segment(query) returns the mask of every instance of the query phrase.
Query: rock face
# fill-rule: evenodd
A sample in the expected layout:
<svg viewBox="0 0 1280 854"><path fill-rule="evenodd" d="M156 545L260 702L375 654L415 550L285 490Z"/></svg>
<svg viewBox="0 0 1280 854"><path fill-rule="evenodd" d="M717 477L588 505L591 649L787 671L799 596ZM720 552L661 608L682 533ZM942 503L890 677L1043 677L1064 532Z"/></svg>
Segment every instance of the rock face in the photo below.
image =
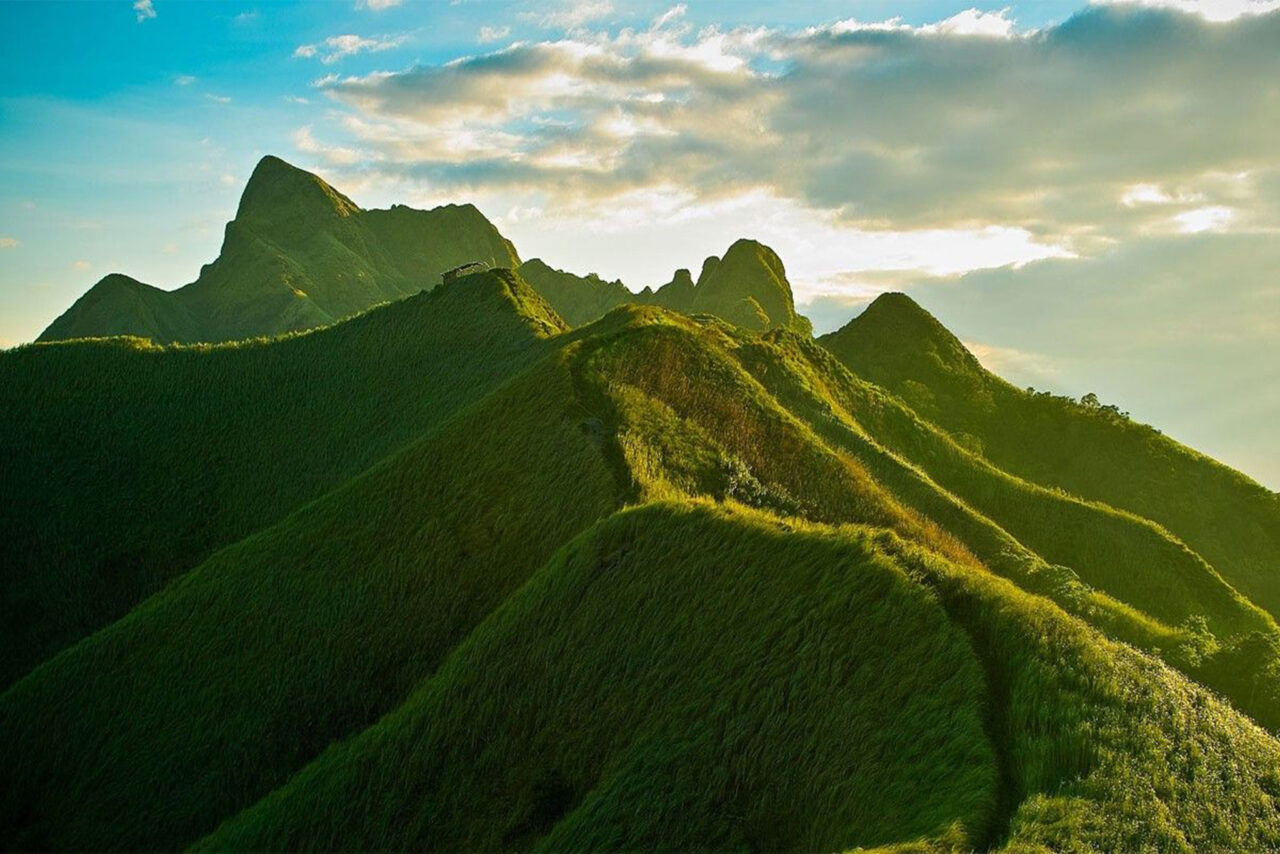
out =
<svg viewBox="0 0 1280 854"><path fill-rule="evenodd" d="M472 205L450 205L424 211L403 207L366 211L318 177L271 155L260 160L244 190L235 219L228 223L220 256L201 270L197 281L169 293L116 273L101 280L41 335L39 341L130 334L165 342L223 341L309 329L437 285L442 270L472 260L512 269L520 263L513 245Z"/></svg>

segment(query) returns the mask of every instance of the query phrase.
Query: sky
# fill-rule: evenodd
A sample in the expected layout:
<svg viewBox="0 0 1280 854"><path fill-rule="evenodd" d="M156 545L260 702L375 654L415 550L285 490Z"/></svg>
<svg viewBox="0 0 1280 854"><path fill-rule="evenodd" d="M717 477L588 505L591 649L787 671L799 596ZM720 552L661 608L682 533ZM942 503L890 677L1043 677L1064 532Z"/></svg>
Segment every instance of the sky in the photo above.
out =
<svg viewBox="0 0 1280 854"><path fill-rule="evenodd" d="M659 285L746 235L779 251L803 310L821 333L841 326L879 292L904 289L960 336L986 365L1016 383L1076 396L1089 392L1280 490L1280 115L1280 0L1102 0L697 2L460 0L302 2L104 0L88 3L0 2L0 348L29 341L101 276L120 271L165 289L189 283L216 254L246 178L268 152L319 173L365 208L473 201L527 257L639 287Z"/></svg>

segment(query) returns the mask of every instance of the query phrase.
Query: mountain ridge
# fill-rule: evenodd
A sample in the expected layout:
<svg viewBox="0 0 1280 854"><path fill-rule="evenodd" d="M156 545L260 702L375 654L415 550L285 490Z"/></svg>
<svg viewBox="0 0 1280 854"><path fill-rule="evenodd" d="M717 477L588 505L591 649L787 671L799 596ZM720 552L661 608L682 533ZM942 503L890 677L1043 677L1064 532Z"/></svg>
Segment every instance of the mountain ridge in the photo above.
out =
<svg viewBox="0 0 1280 854"><path fill-rule="evenodd" d="M443 270L477 259L495 267L516 268L520 263L514 247L473 205L445 205L424 212L400 206L385 210L364 210L319 177L269 154L259 161L245 187L234 218L227 224L219 257L202 267L196 281L168 292L114 273L96 284L36 339L46 341L131 334L165 343L219 342L302 330L327 325L380 304L435 287ZM137 283L127 290L119 286L122 279Z"/></svg>

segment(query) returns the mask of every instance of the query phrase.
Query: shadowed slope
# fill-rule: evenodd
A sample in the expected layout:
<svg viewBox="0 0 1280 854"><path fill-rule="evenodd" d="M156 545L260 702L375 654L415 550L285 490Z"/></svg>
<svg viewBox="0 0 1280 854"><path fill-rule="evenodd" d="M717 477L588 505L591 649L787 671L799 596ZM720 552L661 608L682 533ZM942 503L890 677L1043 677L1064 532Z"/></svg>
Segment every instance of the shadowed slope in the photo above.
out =
<svg viewBox="0 0 1280 854"><path fill-rule="evenodd" d="M820 342L856 373L898 394L924 417L936 422L1002 469L1025 479L1110 504L1160 523L1209 560L1230 583L1274 615L1280 615L1280 498L1239 473L1126 418L1111 407L1085 406L1068 399L1018 390L985 370L952 334L904 294L885 294L841 330L823 337Z"/></svg>
<svg viewBox="0 0 1280 854"><path fill-rule="evenodd" d="M120 620L42 665L0 697L0 829L7 849L179 849L272 789L332 741L369 725L398 702L493 608L526 579L560 544L617 506L614 480L591 437L582 430L568 374L553 356L421 441L284 521L218 553Z"/></svg>
<svg viewBox="0 0 1280 854"><path fill-rule="evenodd" d="M164 342L215 342L308 329L435 286L443 270L474 259L509 269L520 264L513 247L472 205L450 205L423 212L397 206L389 210L365 211L318 177L268 155L257 165L244 191L235 219L228 223L220 257L202 269L196 282L168 293L114 274L101 281L39 336L41 341L129 334Z"/></svg>
<svg viewBox="0 0 1280 854"><path fill-rule="evenodd" d="M119 616L166 580L199 563L214 549L250 534L359 472L490 390L545 352L540 341L563 325L541 298L508 271L473 276L328 329L278 342L204 348L162 349L124 340L31 346L0 354L0 469L9 499L0 508L0 646L6 649L0 679L3 686L51 653Z"/></svg>

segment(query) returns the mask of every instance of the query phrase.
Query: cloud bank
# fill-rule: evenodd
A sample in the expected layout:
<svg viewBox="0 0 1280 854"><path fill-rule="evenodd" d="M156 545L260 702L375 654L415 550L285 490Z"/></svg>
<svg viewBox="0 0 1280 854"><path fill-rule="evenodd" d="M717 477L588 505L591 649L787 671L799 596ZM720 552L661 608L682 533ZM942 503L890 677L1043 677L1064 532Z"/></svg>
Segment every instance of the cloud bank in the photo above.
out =
<svg viewBox="0 0 1280 854"><path fill-rule="evenodd" d="M1280 168L1274 143L1280 123L1280 13L1240 0L1252 13L1224 23L1169 8L1148 8L1149 4L1094 5L1056 27L1020 33L1006 14L969 11L929 26L847 20L796 32L751 28L693 30L676 7L646 28L594 33L580 28L555 41L527 42L443 64L318 81L318 87L343 109L341 123L328 131L373 153L378 172L460 194L479 191L536 194L554 186L559 205L605 213L620 200L666 187L697 205L760 190L836 216L847 226L869 230L1024 228L1043 245L1089 254L1128 237L1203 230L1280 230Z"/></svg>

